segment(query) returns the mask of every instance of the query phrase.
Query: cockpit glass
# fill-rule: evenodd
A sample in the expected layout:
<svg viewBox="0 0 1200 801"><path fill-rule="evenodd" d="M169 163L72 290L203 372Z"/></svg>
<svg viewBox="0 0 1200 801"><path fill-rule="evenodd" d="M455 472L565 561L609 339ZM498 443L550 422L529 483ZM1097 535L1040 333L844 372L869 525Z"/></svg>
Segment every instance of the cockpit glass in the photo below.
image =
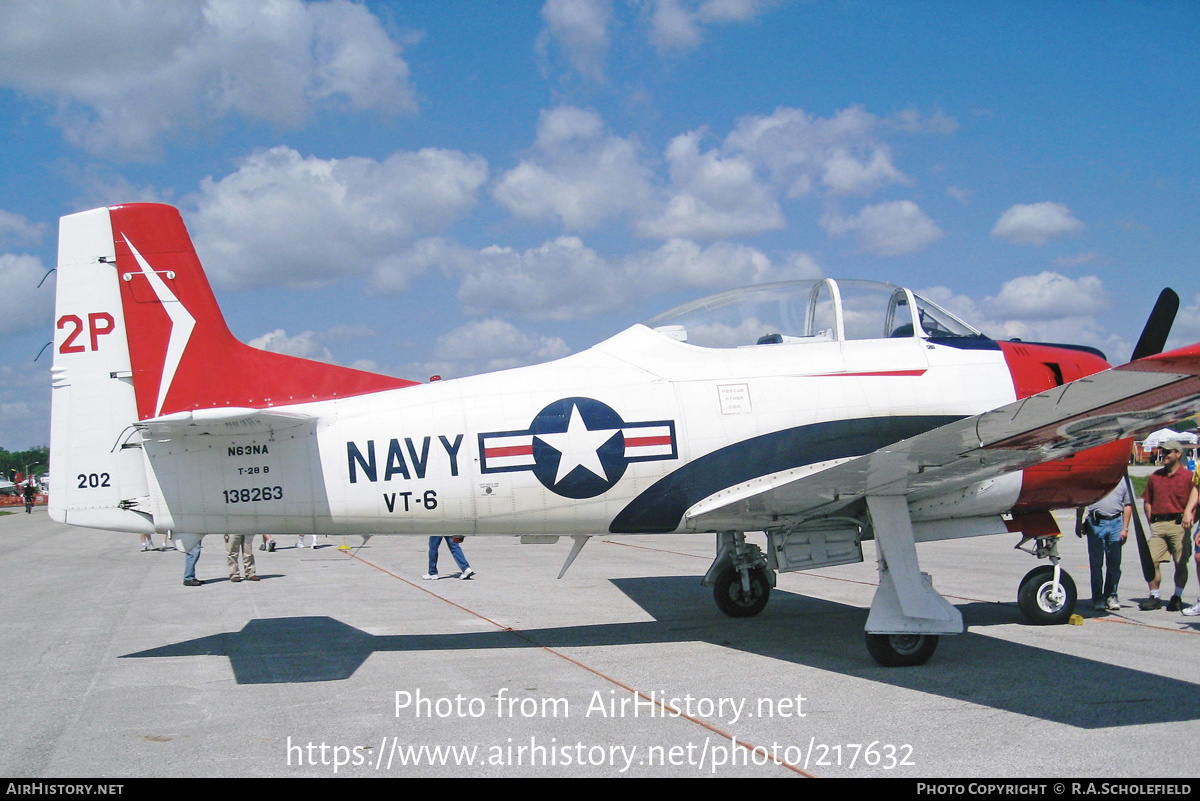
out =
<svg viewBox="0 0 1200 801"><path fill-rule="evenodd" d="M922 328L927 335L932 338L961 337L980 337L982 334L933 302L918 296L914 296L917 304L919 321Z"/></svg>
<svg viewBox="0 0 1200 801"><path fill-rule="evenodd" d="M832 340L833 303L827 292L823 298L827 312L815 324L825 324L827 329L815 335L808 334L810 301L817 281L799 281L755 286L713 295L675 308L646 321L647 326L668 336L702 347L736 347L760 344L767 344L819 337L826 341Z"/></svg>
<svg viewBox="0 0 1200 801"><path fill-rule="evenodd" d="M666 336L698 346L724 348L779 344L912 337L981 336L978 332L936 305L899 287L881 282L822 279L760 285L717 294L675 308L649 319L645 325Z"/></svg>

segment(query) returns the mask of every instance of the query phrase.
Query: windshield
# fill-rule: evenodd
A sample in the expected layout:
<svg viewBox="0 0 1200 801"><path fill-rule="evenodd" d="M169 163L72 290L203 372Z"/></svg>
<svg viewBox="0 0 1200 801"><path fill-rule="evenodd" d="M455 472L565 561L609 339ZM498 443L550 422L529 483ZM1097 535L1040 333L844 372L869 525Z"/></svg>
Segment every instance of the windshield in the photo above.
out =
<svg viewBox="0 0 1200 801"><path fill-rule="evenodd" d="M933 303L900 287L882 282L822 279L761 285L725 292L685 304L651 318L645 325L667 336L702 347L729 347L848 340L913 337L979 337L980 333Z"/></svg>

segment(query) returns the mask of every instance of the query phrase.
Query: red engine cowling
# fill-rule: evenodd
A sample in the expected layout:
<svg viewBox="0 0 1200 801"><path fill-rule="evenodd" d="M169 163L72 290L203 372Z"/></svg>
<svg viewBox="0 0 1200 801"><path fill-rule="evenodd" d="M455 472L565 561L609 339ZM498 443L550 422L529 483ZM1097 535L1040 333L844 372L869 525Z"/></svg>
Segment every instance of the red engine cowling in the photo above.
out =
<svg viewBox="0 0 1200 801"><path fill-rule="evenodd" d="M1110 490L1124 474L1133 440L1122 440L1111 444L1086 450L1064 459L1046 463L1025 469L1021 494L1013 508L1014 513L1082 506L1096 501ZM999 342L1012 376L1017 397L1021 399L1111 367L1096 350L1078 347L1020 342Z"/></svg>

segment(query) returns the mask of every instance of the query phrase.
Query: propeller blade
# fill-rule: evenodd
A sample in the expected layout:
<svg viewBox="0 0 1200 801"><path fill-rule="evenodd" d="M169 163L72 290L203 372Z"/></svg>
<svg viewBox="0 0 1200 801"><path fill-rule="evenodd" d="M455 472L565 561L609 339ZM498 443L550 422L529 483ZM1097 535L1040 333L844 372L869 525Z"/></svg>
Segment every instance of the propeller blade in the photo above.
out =
<svg viewBox="0 0 1200 801"><path fill-rule="evenodd" d="M1169 336L1172 325L1179 307L1179 297L1171 288L1164 288L1153 308L1131 357L1131 362L1145 357L1161 353Z"/></svg>
<svg viewBox="0 0 1200 801"><path fill-rule="evenodd" d="M1125 479L1130 499L1133 500L1133 512L1132 519L1144 580L1148 583L1154 579L1155 571L1155 565L1149 550L1143 519L1144 512L1135 495L1128 470L1127 469Z"/></svg>

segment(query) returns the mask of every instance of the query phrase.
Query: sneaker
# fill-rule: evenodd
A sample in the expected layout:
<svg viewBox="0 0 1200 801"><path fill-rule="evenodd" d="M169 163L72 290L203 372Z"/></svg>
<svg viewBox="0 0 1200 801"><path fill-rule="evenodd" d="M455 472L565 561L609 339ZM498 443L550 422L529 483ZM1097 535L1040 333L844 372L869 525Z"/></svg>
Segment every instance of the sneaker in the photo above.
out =
<svg viewBox="0 0 1200 801"><path fill-rule="evenodd" d="M1106 602L1106 611L1118 611L1122 608L1116 597L1109 597Z"/></svg>
<svg viewBox="0 0 1200 801"><path fill-rule="evenodd" d="M1186 616L1200 616L1200 600L1195 605L1183 609L1182 614Z"/></svg>
<svg viewBox="0 0 1200 801"><path fill-rule="evenodd" d="M188 579L183 582L184 586L192 587L201 586L202 582L198 580L193 578L194 579Z"/></svg>
<svg viewBox="0 0 1200 801"><path fill-rule="evenodd" d="M242 580L241 576L237 575L235 575L230 578L230 582L233 583L237 583L242 581Z"/></svg>
<svg viewBox="0 0 1200 801"><path fill-rule="evenodd" d="M1180 612L1184 608L1181 596L1177 595L1173 595L1168 603L1166 608L1168 612Z"/></svg>
<svg viewBox="0 0 1200 801"><path fill-rule="evenodd" d="M422 580L432 581L437 580L441 577L438 574L435 573L431 574L426 574L422 576Z"/></svg>
<svg viewBox="0 0 1200 801"><path fill-rule="evenodd" d="M1142 611L1148 611L1157 610L1163 608L1163 605L1159 597L1153 596L1146 601L1139 604L1139 609Z"/></svg>
<svg viewBox="0 0 1200 801"><path fill-rule="evenodd" d="M274 552L276 549L276 544L274 540L270 540L267 547L268 552Z"/></svg>
<svg viewBox="0 0 1200 801"><path fill-rule="evenodd" d="M258 581L261 579L256 575L251 575L246 578L247 581Z"/></svg>
<svg viewBox="0 0 1200 801"><path fill-rule="evenodd" d="M267 544L265 541L260 544L259 550L264 552L267 548Z"/></svg>
<svg viewBox="0 0 1200 801"><path fill-rule="evenodd" d="M459 580L466 580L470 579L475 575L475 571L469 567L459 575Z"/></svg>
<svg viewBox="0 0 1200 801"><path fill-rule="evenodd" d="M1106 604L1099 602L1093 603L1093 610L1097 612L1103 612L1107 611Z"/></svg>

